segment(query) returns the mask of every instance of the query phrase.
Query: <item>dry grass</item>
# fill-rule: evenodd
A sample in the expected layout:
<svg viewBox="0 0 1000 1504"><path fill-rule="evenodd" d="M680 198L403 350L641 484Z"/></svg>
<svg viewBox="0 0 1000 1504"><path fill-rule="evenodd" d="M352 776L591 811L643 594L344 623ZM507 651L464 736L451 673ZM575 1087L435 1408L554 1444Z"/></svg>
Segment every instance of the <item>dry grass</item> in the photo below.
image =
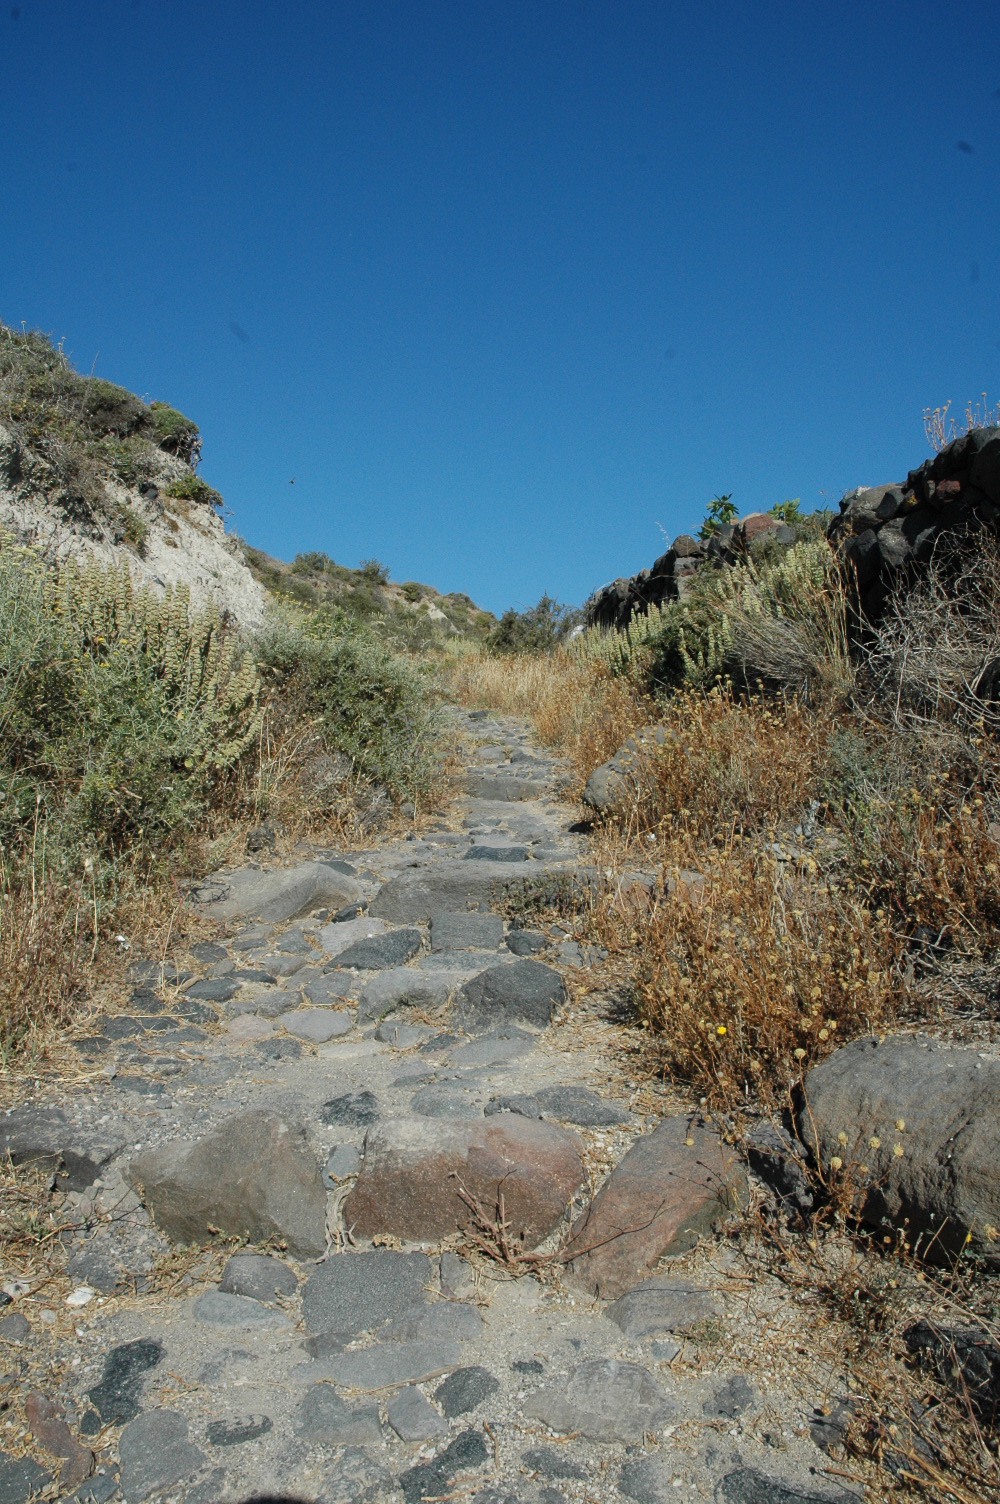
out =
<svg viewBox="0 0 1000 1504"><path fill-rule="evenodd" d="M782 1106L802 1072L841 1042L891 1021L895 950L886 926L838 888L735 838L704 856L704 885L679 882L672 890L612 889L595 908L591 928L623 978L640 1021L651 1030L650 1059L670 1080L686 1082L712 1106L733 1110L750 1102Z"/></svg>

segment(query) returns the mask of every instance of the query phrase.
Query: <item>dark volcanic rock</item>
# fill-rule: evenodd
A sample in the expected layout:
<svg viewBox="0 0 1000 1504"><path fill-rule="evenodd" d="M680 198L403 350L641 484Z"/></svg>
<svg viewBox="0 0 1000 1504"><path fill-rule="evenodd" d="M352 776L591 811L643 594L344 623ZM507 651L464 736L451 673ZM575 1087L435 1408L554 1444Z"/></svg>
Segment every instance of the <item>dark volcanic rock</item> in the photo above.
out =
<svg viewBox="0 0 1000 1504"><path fill-rule="evenodd" d="M400 966L412 958L419 951L422 939L420 930L413 928L399 928L380 935L370 936L357 941L338 954L327 968L344 969L382 970Z"/></svg>
<svg viewBox="0 0 1000 1504"><path fill-rule="evenodd" d="M512 963L489 968L464 985L453 1007L451 1015L457 1024L471 1032L482 1032L502 1024L526 1023L541 1028L549 1025L555 1008L565 1000L566 992L561 976L552 968L531 959L520 959Z"/></svg>
<svg viewBox="0 0 1000 1504"><path fill-rule="evenodd" d="M332 1258L317 1268L307 1281L303 1293L303 1318L310 1331L357 1335L400 1317L416 1303L423 1301L432 1275L430 1260L421 1253L404 1253L391 1249L373 1249Z"/></svg>
<svg viewBox="0 0 1000 1504"><path fill-rule="evenodd" d="M100 1383L89 1392L89 1397L103 1424L121 1425L130 1421L138 1414L140 1397L145 1374L158 1365L164 1356L164 1349L159 1342L141 1339L114 1347L105 1357L104 1372Z"/></svg>

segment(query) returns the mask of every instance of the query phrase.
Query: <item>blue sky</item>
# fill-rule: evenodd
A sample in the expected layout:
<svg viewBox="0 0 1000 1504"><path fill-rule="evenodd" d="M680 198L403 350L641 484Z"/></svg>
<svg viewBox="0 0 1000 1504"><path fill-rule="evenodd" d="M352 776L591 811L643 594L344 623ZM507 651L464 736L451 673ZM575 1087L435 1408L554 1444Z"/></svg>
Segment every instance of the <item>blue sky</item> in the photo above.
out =
<svg viewBox="0 0 1000 1504"><path fill-rule="evenodd" d="M949 9L927 3L671 3L665 0L295 0L0 0L0 318L62 337L77 365L183 408L204 430L203 475L225 493L235 531L281 557L317 547L346 564L377 555L394 575L465 591L493 610L533 603L543 591L576 603L603 581L650 563L671 535L696 525L713 493L731 492L744 512L798 494L807 506L834 504L847 487L899 477L927 455L920 413L941 401L1000 396L1000 76L996 0Z"/></svg>

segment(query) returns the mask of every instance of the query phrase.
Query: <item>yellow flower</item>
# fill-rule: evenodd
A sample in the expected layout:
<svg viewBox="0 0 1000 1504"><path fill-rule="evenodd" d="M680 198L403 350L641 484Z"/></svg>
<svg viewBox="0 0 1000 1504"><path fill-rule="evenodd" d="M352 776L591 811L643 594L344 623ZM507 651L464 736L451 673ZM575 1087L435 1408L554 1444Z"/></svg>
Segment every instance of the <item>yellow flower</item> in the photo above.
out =
<svg viewBox="0 0 1000 1504"><path fill-rule="evenodd" d="M876 1149L881 1148L881 1139L876 1135L872 1135L868 1141L869 1147Z"/></svg>
<svg viewBox="0 0 1000 1504"><path fill-rule="evenodd" d="M893 1147L893 1156L897 1158L902 1157L904 1152L902 1144L897 1143Z"/></svg>
<svg viewBox="0 0 1000 1504"><path fill-rule="evenodd" d="M837 1134L837 1140L841 1145L846 1146L848 1142L848 1135L843 1130Z"/></svg>
<svg viewBox="0 0 1000 1504"><path fill-rule="evenodd" d="M895 1121L895 1126L897 1131L901 1132L905 1130L906 1125L904 1119L900 1118Z"/></svg>
<svg viewBox="0 0 1000 1504"><path fill-rule="evenodd" d="M800 1061L806 1057L806 1050L801 1047L797 1047L794 1052L794 1057Z"/></svg>
<svg viewBox="0 0 1000 1504"><path fill-rule="evenodd" d="M722 1036L726 1035L727 1031L727 1027L723 1024L717 1025L716 1031L717 1035Z"/></svg>
<svg viewBox="0 0 1000 1504"><path fill-rule="evenodd" d="M838 1156L833 1156L830 1162L831 1168L836 1171L839 1171L843 1166L843 1160Z"/></svg>

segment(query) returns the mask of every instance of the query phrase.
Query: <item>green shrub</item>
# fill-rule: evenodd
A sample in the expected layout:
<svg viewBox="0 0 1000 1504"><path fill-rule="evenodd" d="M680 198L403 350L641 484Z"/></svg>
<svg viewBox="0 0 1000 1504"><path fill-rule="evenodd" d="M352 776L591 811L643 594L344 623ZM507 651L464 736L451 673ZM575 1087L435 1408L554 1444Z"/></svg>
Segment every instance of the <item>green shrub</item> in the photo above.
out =
<svg viewBox="0 0 1000 1504"><path fill-rule="evenodd" d="M202 442L200 432L196 424L179 411L162 402L154 401L149 406L150 425L155 442L160 449L175 456L191 466L196 466L200 456Z"/></svg>
<svg viewBox="0 0 1000 1504"><path fill-rule="evenodd" d="M375 558L371 558L360 561L359 572L370 586L380 586L388 583L390 576L389 568Z"/></svg>
<svg viewBox="0 0 1000 1504"><path fill-rule="evenodd" d="M294 573L303 574L324 574L335 562L323 551L309 551L296 554L290 567Z"/></svg>
<svg viewBox="0 0 1000 1504"><path fill-rule="evenodd" d="M149 846L192 824L205 807L218 777L237 762L259 728L258 677L253 662L234 639L225 635L214 611L192 612L185 591L168 592L162 599L134 586L126 570L66 565L57 573L47 569L33 553L3 540L0 549L0 847L8 864L32 844L41 819L51 860L73 866L84 851L115 856L138 843Z"/></svg>
<svg viewBox="0 0 1000 1504"><path fill-rule="evenodd" d="M544 595L535 606L524 611L507 610L487 637L487 646L496 653L534 653L551 651L565 640L579 619L579 613Z"/></svg>
<svg viewBox="0 0 1000 1504"><path fill-rule="evenodd" d="M723 526L730 524L737 518L738 508L732 501L732 493L727 493L712 498L707 508L705 517L697 536L703 540L707 540Z"/></svg>
<svg viewBox="0 0 1000 1504"><path fill-rule="evenodd" d="M413 667L390 651L365 627L353 622L339 609L322 608L310 613L286 607L274 612L256 641L256 657L266 684L288 709L319 724L327 748L347 754L358 773L382 785L397 799L424 793L432 781L435 720L427 708L427 693Z"/></svg>
<svg viewBox="0 0 1000 1504"><path fill-rule="evenodd" d="M421 585L414 581L405 581L401 586L401 591L405 598L412 603L415 603L421 599L423 594L423 589Z"/></svg>
<svg viewBox="0 0 1000 1504"><path fill-rule="evenodd" d="M221 494L193 472L189 472L171 482L167 487L165 494L169 497L211 507L220 510L224 502Z"/></svg>

